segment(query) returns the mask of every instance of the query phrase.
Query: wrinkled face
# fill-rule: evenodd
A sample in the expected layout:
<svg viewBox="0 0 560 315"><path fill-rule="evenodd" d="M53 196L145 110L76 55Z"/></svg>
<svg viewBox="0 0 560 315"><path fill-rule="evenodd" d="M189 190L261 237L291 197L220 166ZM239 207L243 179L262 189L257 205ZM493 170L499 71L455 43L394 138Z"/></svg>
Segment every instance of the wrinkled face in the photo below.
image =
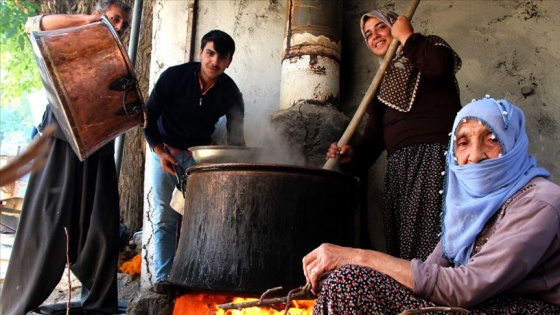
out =
<svg viewBox="0 0 560 315"><path fill-rule="evenodd" d="M130 26L130 16L120 9L119 5L112 4L106 12L104 13L117 32L119 36L122 36Z"/></svg>
<svg viewBox="0 0 560 315"><path fill-rule="evenodd" d="M459 165L462 165L480 162L487 159L497 158L501 152L501 148L498 140L494 134L482 123L476 119L467 119L462 122L459 125L456 132L455 149L455 157Z"/></svg>
<svg viewBox="0 0 560 315"><path fill-rule="evenodd" d="M390 45L393 38L391 34L391 28L387 25L381 21L375 18L371 17L365 21L364 26L364 32L366 41L368 46L373 53L377 56L383 58L385 55Z"/></svg>
<svg viewBox="0 0 560 315"><path fill-rule="evenodd" d="M200 52L201 68L201 75L204 80L208 82L212 82L216 81L219 76L228 68L230 64L232 59L229 54L225 55L220 55L214 48L214 42L208 42L205 46Z"/></svg>

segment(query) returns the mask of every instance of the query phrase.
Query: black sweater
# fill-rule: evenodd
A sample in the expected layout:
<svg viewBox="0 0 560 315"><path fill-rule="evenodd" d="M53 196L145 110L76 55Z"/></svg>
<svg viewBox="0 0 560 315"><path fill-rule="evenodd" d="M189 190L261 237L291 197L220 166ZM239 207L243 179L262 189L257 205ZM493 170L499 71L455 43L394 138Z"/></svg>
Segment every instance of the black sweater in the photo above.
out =
<svg viewBox="0 0 560 315"><path fill-rule="evenodd" d="M192 146L207 145L211 143L211 137L215 129L215 125L221 117L225 115L227 120L228 144L235 145L244 145L243 121L244 115L244 104L242 95L234 81L225 73L221 75L213 87L203 96L199 82L200 62L192 62L170 67L161 74L147 102L146 107L148 118L144 134L151 148L155 145L164 143L185 151Z"/></svg>

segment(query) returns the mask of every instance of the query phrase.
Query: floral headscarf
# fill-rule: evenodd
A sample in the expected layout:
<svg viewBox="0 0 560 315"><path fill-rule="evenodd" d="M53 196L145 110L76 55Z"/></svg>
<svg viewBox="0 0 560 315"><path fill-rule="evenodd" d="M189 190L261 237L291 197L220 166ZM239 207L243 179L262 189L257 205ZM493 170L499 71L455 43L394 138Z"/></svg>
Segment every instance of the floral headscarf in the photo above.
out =
<svg viewBox="0 0 560 315"><path fill-rule="evenodd" d="M546 169L537 167L535 159L528 152L528 137L525 130L525 118L521 109L506 100L498 100L487 97L481 100L475 101L463 107L458 113L455 120L447 158L446 194L444 203L442 244L444 257L459 265L467 265L470 259L475 240L487 222L500 208L504 203L508 199L535 177L539 176L548 178L550 174ZM499 157L485 160L474 164L458 165L454 158L455 136L459 125L467 119L476 119L494 133L500 143L501 153Z"/></svg>

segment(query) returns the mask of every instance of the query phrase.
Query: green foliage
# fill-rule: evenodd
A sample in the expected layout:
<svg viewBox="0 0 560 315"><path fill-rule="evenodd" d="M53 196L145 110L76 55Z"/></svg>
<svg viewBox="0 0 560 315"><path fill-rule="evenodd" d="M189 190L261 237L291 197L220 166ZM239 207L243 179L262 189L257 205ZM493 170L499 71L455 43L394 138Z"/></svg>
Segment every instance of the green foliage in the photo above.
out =
<svg viewBox="0 0 560 315"><path fill-rule="evenodd" d="M24 26L29 16L35 15L41 10L40 6L29 0L0 0L0 107L3 108L14 106L20 106L21 101L25 96L29 92L40 89L42 85L31 44L25 33Z"/></svg>
<svg viewBox="0 0 560 315"><path fill-rule="evenodd" d="M29 93L39 90L42 85L37 65L31 44L23 28L28 17L35 15L42 8L29 0L0 0L0 147L3 154L16 154L18 146L23 146L29 142L30 138L32 122L29 102L26 97Z"/></svg>
<svg viewBox="0 0 560 315"><path fill-rule="evenodd" d="M17 147L26 144L30 139L32 127L31 111L28 103L26 99L19 107L8 107L0 109L0 117L1 121L0 128L0 141L2 144L2 153L16 153Z"/></svg>

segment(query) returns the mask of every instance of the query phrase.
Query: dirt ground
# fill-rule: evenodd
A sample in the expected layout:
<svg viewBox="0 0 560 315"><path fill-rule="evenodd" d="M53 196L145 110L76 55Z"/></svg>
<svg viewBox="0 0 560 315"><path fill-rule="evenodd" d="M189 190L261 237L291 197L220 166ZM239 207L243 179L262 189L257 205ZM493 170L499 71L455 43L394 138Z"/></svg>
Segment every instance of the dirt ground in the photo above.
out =
<svg viewBox="0 0 560 315"><path fill-rule="evenodd" d="M66 269L62 276L61 281L42 305L50 305L69 302L67 301L80 301L81 285L79 281L70 273L70 275ZM133 275L119 272L117 276L118 294L118 299L127 303L139 294L141 289L140 284L140 275L138 274ZM137 253L131 250L127 250L120 253L119 266L122 266L123 262L131 259ZM0 293L3 288L3 283L0 283ZM70 282L68 279L70 276Z"/></svg>
<svg viewBox="0 0 560 315"><path fill-rule="evenodd" d="M43 304L43 305L47 305L67 302L70 296L70 301L80 301L81 283L72 275L70 275L71 281L71 288L68 284L68 274L66 270L59 284ZM129 301L137 295L140 291L140 274L132 275L120 272L117 274L119 300L124 301ZM119 266L122 266L122 263L131 259L137 253L130 250L120 252L119 262Z"/></svg>

